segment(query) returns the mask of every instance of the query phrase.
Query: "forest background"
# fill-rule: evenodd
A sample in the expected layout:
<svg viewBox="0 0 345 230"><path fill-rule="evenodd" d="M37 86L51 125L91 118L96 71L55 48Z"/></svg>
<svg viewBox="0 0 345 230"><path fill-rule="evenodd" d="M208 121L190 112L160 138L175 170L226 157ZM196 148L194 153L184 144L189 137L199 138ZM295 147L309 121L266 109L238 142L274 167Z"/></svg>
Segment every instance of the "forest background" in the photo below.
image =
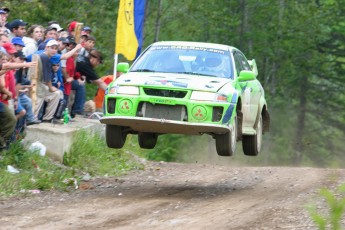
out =
<svg viewBox="0 0 345 230"><path fill-rule="evenodd" d="M264 87L271 117L271 131L264 136L262 153L257 157L244 157L239 142L236 155L229 161L254 165L286 165L328 167L344 167L345 157L344 151L345 135L345 85L344 81L345 43L345 21L342 17L345 13L345 0L301 0L297 1L279 0L214 0L146 0L143 49L153 42L165 40L197 41L219 43L235 46L244 52L248 59L256 59L259 72L258 78ZM55 20L64 28L72 21L82 22L93 29L92 33L97 39L96 48L102 51L105 57L105 63L97 69L100 76L113 74L116 25L119 0L1 0L0 5L11 9L8 22L18 18L30 23L46 26L48 21ZM150 159L172 161L203 161L216 160L224 163L224 158L217 158L214 148L214 140L208 136L192 136L164 135L159 137L159 143L154 150L146 150L142 153ZM88 87L89 98L95 93L96 88ZM120 54L119 61L127 61Z"/></svg>

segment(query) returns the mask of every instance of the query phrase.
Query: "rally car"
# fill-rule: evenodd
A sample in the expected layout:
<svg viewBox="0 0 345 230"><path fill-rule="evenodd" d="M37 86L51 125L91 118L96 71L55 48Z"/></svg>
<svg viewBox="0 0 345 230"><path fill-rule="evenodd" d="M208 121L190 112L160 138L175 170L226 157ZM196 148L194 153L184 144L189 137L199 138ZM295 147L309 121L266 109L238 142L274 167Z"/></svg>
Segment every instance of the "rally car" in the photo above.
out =
<svg viewBox="0 0 345 230"><path fill-rule="evenodd" d="M119 63L116 68L124 74L109 84L104 99L104 114L100 121L106 125L106 141L109 148L123 148L128 134L137 134L139 144L141 148L151 149L155 147L159 135L166 134L183 134L196 135L209 134L214 138L218 155L223 156L231 156L236 150L236 141L242 141L244 155L255 156L260 152L262 144L262 135L269 130L270 119L263 87L257 79L258 72L255 59L248 61L244 54L238 49L227 45L197 42L166 41L153 43L142 53L130 67L128 63Z"/></svg>

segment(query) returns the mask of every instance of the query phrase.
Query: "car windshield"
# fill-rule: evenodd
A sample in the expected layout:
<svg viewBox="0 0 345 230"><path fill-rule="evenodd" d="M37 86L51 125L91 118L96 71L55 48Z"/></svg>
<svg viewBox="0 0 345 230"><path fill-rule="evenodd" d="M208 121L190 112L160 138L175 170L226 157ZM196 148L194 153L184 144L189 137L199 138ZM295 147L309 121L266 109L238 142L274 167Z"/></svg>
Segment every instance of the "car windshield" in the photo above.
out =
<svg viewBox="0 0 345 230"><path fill-rule="evenodd" d="M233 78L232 73L230 57L230 52L228 51L213 49L212 48L180 46L152 46L134 63L129 72L158 72L169 73L188 74L226 78Z"/></svg>

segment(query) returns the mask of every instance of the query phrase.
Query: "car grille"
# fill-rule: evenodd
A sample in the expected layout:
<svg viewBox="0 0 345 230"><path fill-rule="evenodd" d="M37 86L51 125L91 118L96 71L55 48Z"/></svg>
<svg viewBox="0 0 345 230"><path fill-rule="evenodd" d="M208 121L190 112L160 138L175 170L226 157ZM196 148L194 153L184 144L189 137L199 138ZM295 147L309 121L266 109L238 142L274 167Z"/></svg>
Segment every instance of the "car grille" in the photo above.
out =
<svg viewBox="0 0 345 230"><path fill-rule="evenodd" d="M170 120L183 121L187 120L187 115L185 106L179 105L173 105L175 106L169 105L153 104L144 102L139 104L137 115L138 116L150 118L165 119Z"/></svg>
<svg viewBox="0 0 345 230"><path fill-rule="evenodd" d="M144 91L146 95L155 96L165 97L178 98L184 98L186 96L187 92L188 91L182 91L170 90L154 89L148 88L144 88Z"/></svg>

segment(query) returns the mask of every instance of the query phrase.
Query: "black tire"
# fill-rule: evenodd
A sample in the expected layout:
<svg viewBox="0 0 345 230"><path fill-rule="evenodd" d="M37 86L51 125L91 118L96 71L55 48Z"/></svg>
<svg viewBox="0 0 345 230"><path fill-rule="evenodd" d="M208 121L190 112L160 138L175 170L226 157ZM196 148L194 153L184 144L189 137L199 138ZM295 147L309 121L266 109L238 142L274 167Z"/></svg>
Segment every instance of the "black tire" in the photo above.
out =
<svg viewBox="0 0 345 230"><path fill-rule="evenodd" d="M218 135L217 134L215 138L216 140L216 149L219 156L232 156L235 152L236 148L237 132L237 127L238 123L237 120L237 116L236 116L233 123L230 127L231 131L225 134Z"/></svg>
<svg viewBox="0 0 345 230"><path fill-rule="evenodd" d="M139 133L138 136L138 142L140 147L146 149L153 149L156 145L158 137L159 136L155 133Z"/></svg>
<svg viewBox="0 0 345 230"><path fill-rule="evenodd" d="M106 142L108 147L111 148L122 148L124 145L126 140L127 134L128 133L124 132L124 127L120 126L110 125L106 125Z"/></svg>
<svg viewBox="0 0 345 230"><path fill-rule="evenodd" d="M259 153L260 152L262 143L263 127L262 117L260 113L260 115L259 120L256 129L256 134L254 135L243 135L242 140L242 146L244 154L248 156L257 156Z"/></svg>

